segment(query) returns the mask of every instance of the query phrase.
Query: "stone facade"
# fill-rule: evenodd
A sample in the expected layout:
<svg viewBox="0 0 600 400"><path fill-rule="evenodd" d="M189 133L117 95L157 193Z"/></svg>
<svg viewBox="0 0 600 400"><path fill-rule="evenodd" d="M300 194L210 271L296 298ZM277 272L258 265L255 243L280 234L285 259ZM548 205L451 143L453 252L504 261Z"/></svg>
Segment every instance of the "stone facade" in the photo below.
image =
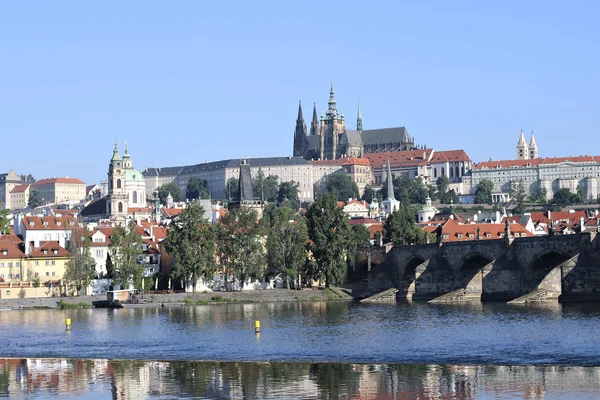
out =
<svg viewBox="0 0 600 400"><path fill-rule="evenodd" d="M44 204L45 203L58 203L72 201L83 201L86 197L86 184L77 178L63 177L65 178L54 178L42 179L37 181L31 185L30 191L37 191Z"/></svg>
<svg viewBox="0 0 600 400"><path fill-rule="evenodd" d="M30 175L27 176L23 175L18 175L15 171L11 170L7 173L0 174L0 200L2 204L1 207L8 209L12 209L16 208L11 204L11 198L10 193L15 186L28 183L32 183L36 180Z"/></svg>

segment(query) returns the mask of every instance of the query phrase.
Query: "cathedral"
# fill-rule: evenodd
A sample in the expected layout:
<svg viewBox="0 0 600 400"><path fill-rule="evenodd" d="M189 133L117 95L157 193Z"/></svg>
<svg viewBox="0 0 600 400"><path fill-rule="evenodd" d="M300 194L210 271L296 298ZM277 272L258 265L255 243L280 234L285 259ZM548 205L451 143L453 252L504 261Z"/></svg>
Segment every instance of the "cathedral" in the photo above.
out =
<svg viewBox="0 0 600 400"><path fill-rule="evenodd" d="M539 157L537 143L536 143L533 131L531 133L531 137L530 142L528 145L527 143L522 129L521 131L520 136L517 146L517 159L521 160L526 159L535 159Z"/></svg>
<svg viewBox="0 0 600 400"><path fill-rule="evenodd" d="M359 103L357 117L356 130L346 129L344 114L339 113L337 109L333 86L331 86L327 112L318 119L315 104L313 110L313 114L309 132L307 135L307 127L303 117L302 108L300 103L294 134L294 142L293 155L302 157L308 160L334 160L343 156L352 156L361 157L367 153L389 152L411 150L420 147L415 145L414 138L410 137L404 127L380 129L363 130L362 116Z"/></svg>

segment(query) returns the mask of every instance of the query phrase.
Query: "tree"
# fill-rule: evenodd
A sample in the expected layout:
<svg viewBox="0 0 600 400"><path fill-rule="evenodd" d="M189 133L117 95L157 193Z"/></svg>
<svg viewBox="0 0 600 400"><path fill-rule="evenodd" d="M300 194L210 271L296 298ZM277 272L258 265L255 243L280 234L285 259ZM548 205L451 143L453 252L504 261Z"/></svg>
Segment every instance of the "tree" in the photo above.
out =
<svg viewBox="0 0 600 400"><path fill-rule="evenodd" d="M513 213L517 215L522 215L525 210L524 204L527 196L525 186L522 180L517 181L510 181L510 189L509 193L511 198L512 203L516 204L516 206L513 210Z"/></svg>
<svg viewBox="0 0 600 400"><path fill-rule="evenodd" d="M111 240L109 247L111 258L115 266L115 273L114 282L124 287L131 285L137 286L141 280L146 267L142 263L138 262L138 257L142 252L142 238L136 231L136 222L132 220L129 224L126 229L120 226L115 227L110 238Z"/></svg>
<svg viewBox="0 0 600 400"><path fill-rule="evenodd" d="M457 195L454 189L451 189L444 194L441 200L442 203L447 204L455 204L459 203L459 200Z"/></svg>
<svg viewBox="0 0 600 400"><path fill-rule="evenodd" d="M540 181L538 181L538 188L535 194L536 195L531 196L531 200L536 203L540 204L544 204L547 203L547 188L543 187Z"/></svg>
<svg viewBox="0 0 600 400"><path fill-rule="evenodd" d="M341 174L332 174L327 177L326 187L327 191L333 195L338 201L347 201L351 198L354 199L358 198L358 189L357 184L353 181L349 175Z"/></svg>
<svg viewBox="0 0 600 400"><path fill-rule="evenodd" d="M226 274L226 290L229 290L229 276L233 276L238 280L240 291L249 278L259 278L264 274L265 268L265 261L264 237L262 233L261 225L257 222L258 216L256 211L248 208L240 207L232 210L219 220L218 242L219 250L222 259L226 264L225 268Z"/></svg>
<svg viewBox="0 0 600 400"><path fill-rule="evenodd" d="M448 190L449 186L449 181L448 177L444 174L443 174L436 180L437 194L441 202L445 204L444 201L444 196Z"/></svg>
<svg viewBox="0 0 600 400"><path fill-rule="evenodd" d="M350 273L352 270L354 279L356 278L356 272L355 268L356 264L356 254L359 249L371 246L370 245L370 239L371 235L368 229L365 225L361 224L355 224L351 225L349 237L347 243L347 269Z"/></svg>
<svg viewBox="0 0 600 400"><path fill-rule="evenodd" d="M293 202L296 206L296 208L299 208L298 186L299 186L296 182L293 181L283 182L279 185L278 197L277 200L279 204L285 201Z"/></svg>
<svg viewBox="0 0 600 400"><path fill-rule="evenodd" d="M554 208L562 208L571 205L580 203L580 199L578 195L571 192L569 188L562 188L555 192L553 197L550 203L556 207Z"/></svg>
<svg viewBox="0 0 600 400"><path fill-rule="evenodd" d="M72 230L71 238L68 243L68 249L71 255L70 259L66 262L65 267L64 279L68 282L74 284L78 292L84 287L88 286L95 275L94 260L91 255L90 246L91 239L88 234L87 230L77 227Z"/></svg>
<svg viewBox="0 0 600 400"><path fill-rule="evenodd" d="M10 221L8 217L10 211L9 209L5 209L2 200L0 200L0 235L10 233Z"/></svg>
<svg viewBox="0 0 600 400"><path fill-rule="evenodd" d="M267 240L267 258L269 267L272 272L283 275L286 279L287 287L291 287L290 283L290 279L299 277L300 267L304 265L306 258L306 244L308 240L308 233L305 219L295 210L285 206L274 209L269 216L269 222L270 228ZM296 289L300 287L299 280L295 285Z"/></svg>
<svg viewBox="0 0 600 400"><path fill-rule="evenodd" d="M270 175L265 177L264 173L260 167L256 176L253 180L253 193L254 197L263 199L268 202L276 202L279 188L278 180L278 176L274 175Z"/></svg>
<svg viewBox="0 0 600 400"><path fill-rule="evenodd" d="M315 260L314 268L311 272L314 279L325 280L326 288L342 282L346 270L347 242L350 232L350 226L346 215L341 208L337 208L337 199L329 194L324 196L320 196L309 208L306 215L308 226L309 237L312 243L309 248Z"/></svg>
<svg viewBox="0 0 600 400"><path fill-rule="evenodd" d="M231 199L235 199L239 198L239 180L236 178L233 177L229 178L224 189L224 194L226 198Z"/></svg>
<svg viewBox="0 0 600 400"><path fill-rule="evenodd" d="M166 199L170 193L172 197L174 202L178 202L181 201L181 190L175 182L170 183L161 185L157 189L160 202L164 205L166 204Z"/></svg>
<svg viewBox="0 0 600 400"><path fill-rule="evenodd" d="M199 278L211 279L217 268L215 263L216 249L216 229L204 217L204 209L197 201L193 201L171 225L167 235L166 250L174 256L175 260L174 275L183 279L192 285L194 293Z"/></svg>
<svg viewBox="0 0 600 400"><path fill-rule="evenodd" d="M201 179L194 177L190 178L186 187L186 199L191 201L197 199L210 199L210 194L207 188L207 180Z"/></svg>
<svg viewBox="0 0 600 400"><path fill-rule="evenodd" d="M415 224L415 215L412 208L406 204L401 204L399 209L391 213L386 220L384 227L384 242L391 242L397 245L406 245L411 244L426 243L427 239L427 235L425 231Z"/></svg>
<svg viewBox="0 0 600 400"><path fill-rule="evenodd" d="M423 182L420 178L414 179L409 178L406 174L402 174L393 178L394 196L398 201L403 203L420 204L425 204L425 201L428 195L427 189ZM385 180L381 191L384 198L388 198L387 187L387 180Z"/></svg>
<svg viewBox="0 0 600 400"><path fill-rule="evenodd" d="M110 255L110 251L107 254L105 265L106 263L106 270L107 272L105 277L108 279L112 279L116 276L114 264L113 265L112 259Z"/></svg>
<svg viewBox="0 0 600 400"><path fill-rule="evenodd" d="M366 184L363 192L362 199L363 200L369 203L371 203L373 200L375 194L373 188L368 184Z"/></svg>
<svg viewBox="0 0 600 400"><path fill-rule="evenodd" d="M474 204L492 204L492 192L494 188L494 184L491 180L483 179L478 185L475 193L474 200Z"/></svg>
<svg viewBox="0 0 600 400"><path fill-rule="evenodd" d="M34 189L32 189L29 194L28 203L28 207L33 208L39 207L39 206L43 204L43 200L41 197L40 193Z"/></svg>

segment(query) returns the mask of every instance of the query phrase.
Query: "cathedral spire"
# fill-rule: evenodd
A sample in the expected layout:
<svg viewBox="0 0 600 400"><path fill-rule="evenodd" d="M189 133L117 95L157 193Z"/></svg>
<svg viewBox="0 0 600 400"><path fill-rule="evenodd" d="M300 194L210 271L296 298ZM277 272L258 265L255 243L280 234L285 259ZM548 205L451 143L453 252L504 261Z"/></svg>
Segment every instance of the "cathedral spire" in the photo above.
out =
<svg viewBox="0 0 600 400"><path fill-rule="evenodd" d="M390 162L388 157L387 168L387 181L388 199L396 200L395 199L395 198L393 186L393 180L391 172Z"/></svg>
<svg viewBox="0 0 600 400"><path fill-rule="evenodd" d="M298 114L297 121L298 121L302 120L303 122L303 114L302 110L301 101L299 101Z"/></svg>
<svg viewBox="0 0 600 400"><path fill-rule="evenodd" d="M362 132L363 130L363 126L361 110L360 105L360 100L359 98L358 104L357 123L357 131Z"/></svg>
<svg viewBox="0 0 600 400"><path fill-rule="evenodd" d="M338 117L338 112L336 106L336 102L334 92L333 85L331 82L330 93L330 97L328 103L328 108L327 115L328 119L334 119Z"/></svg>
<svg viewBox="0 0 600 400"><path fill-rule="evenodd" d="M298 116L296 121L296 125L294 133L294 137L293 156L304 156L308 148L307 131L306 124L304 120L302 111L301 102L299 102L298 112Z"/></svg>
<svg viewBox="0 0 600 400"><path fill-rule="evenodd" d="M313 115L310 128L310 135L317 135L319 130L319 120L317 115L316 104L317 103L314 103L313 110Z"/></svg>
<svg viewBox="0 0 600 400"><path fill-rule="evenodd" d="M115 138L115 143L113 151L113 155L111 161L121 160L121 156L120 158L118 147L117 145L117 141Z"/></svg>

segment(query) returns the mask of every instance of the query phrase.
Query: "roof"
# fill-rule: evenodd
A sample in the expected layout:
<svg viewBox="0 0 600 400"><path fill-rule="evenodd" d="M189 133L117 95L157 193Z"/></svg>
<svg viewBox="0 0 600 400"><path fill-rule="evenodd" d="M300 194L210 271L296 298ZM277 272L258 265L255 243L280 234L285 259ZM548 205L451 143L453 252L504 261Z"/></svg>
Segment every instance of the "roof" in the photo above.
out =
<svg viewBox="0 0 600 400"><path fill-rule="evenodd" d="M546 165L562 163L595 163L600 161L600 156L579 156L577 157L568 157L546 158L529 159L519 160L504 160L481 162L473 166L473 170L492 169L496 169L516 167L524 167L529 166L536 167L542 165Z"/></svg>
<svg viewBox="0 0 600 400"><path fill-rule="evenodd" d="M107 215L107 209L106 198L101 198L103 199L95 200L90 203L80 212L81 216L86 216Z"/></svg>
<svg viewBox="0 0 600 400"><path fill-rule="evenodd" d="M17 244L22 243L22 240L17 235L13 234L0 234L0 242L9 241L7 242L12 242Z"/></svg>
<svg viewBox="0 0 600 400"><path fill-rule="evenodd" d="M30 185L28 184L22 184L14 187L10 192L11 193L23 193L28 189Z"/></svg>
<svg viewBox="0 0 600 400"><path fill-rule="evenodd" d="M375 224L380 224L382 223L377 220L372 218L367 218L360 217L356 218L350 218L349 220L349 224L352 225L367 225L369 226Z"/></svg>
<svg viewBox="0 0 600 400"><path fill-rule="evenodd" d="M30 254L31 257L67 257L70 253L65 249L59 245L58 241L50 241L46 242L42 242L41 246L37 249L33 250Z"/></svg>
<svg viewBox="0 0 600 400"><path fill-rule="evenodd" d="M70 229L77 224L77 220L70 216L56 217L58 216L49 216L39 217L31 216L23 217L23 225L26 230L61 230Z"/></svg>
<svg viewBox="0 0 600 400"><path fill-rule="evenodd" d="M312 160L309 162L313 165L335 165L339 166L346 165L359 165L370 166L371 164L368 158L361 158L353 156L346 156L333 160Z"/></svg>
<svg viewBox="0 0 600 400"><path fill-rule="evenodd" d="M60 183L71 184L78 184L85 185L85 183L80 180L76 178L73 178L66 177L62 178L50 178L39 180L33 183L33 185L52 184Z"/></svg>
<svg viewBox="0 0 600 400"><path fill-rule="evenodd" d="M24 253L19 247L18 243L8 240L0 241L0 259L5 259L20 258L24 257ZM5 256L4 252L8 253Z"/></svg>
<svg viewBox="0 0 600 400"><path fill-rule="evenodd" d="M346 129L343 135L342 136L342 140L346 142L351 145L358 146L362 148L363 147L363 143L361 135L358 131Z"/></svg>
<svg viewBox="0 0 600 400"><path fill-rule="evenodd" d="M475 223L463 224L453 220L449 220L442 225L442 235L444 236L443 241L447 242L468 241L477 239L478 231L479 230L481 236L481 240L499 239L504 237L505 229L505 224L501 223ZM510 223L511 237L533 237L535 235L528 231L521 225L517 223Z"/></svg>
<svg viewBox="0 0 600 400"><path fill-rule="evenodd" d="M398 143L400 142L405 143L410 141L405 127L397 127L393 128L376 129L368 130L363 130L362 135L362 140L364 145L378 144L391 143Z"/></svg>
<svg viewBox="0 0 600 400"><path fill-rule="evenodd" d="M421 150L413 150L392 152L372 153L365 154L364 157L369 160L373 168L382 168L387 167L388 159L391 167L406 166L412 166L427 165L430 161L434 152L434 149L423 149Z"/></svg>
<svg viewBox="0 0 600 400"><path fill-rule="evenodd" d="M455 162L460 161L469 162L471 161L464 150L451 150L441 151L435 152L433 159L432 158L431 163L446 162Z"/></svg>

